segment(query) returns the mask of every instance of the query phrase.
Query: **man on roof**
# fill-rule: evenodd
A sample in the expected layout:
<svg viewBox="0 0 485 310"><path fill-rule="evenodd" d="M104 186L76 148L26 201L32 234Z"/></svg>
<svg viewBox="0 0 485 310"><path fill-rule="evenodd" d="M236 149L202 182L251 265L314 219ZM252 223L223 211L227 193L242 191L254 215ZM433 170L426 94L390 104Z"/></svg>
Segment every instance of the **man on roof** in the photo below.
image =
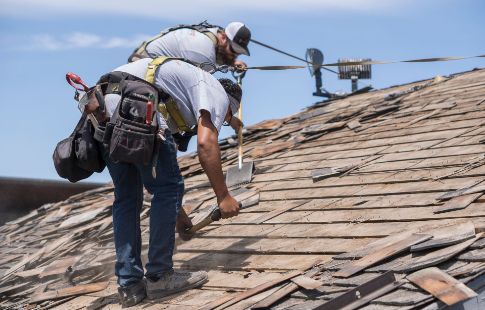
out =
<svg viewBox="0 0 485 310"><path fill-rule="evenodd" d="M116 254L115 274L118 278L120 300L123 306L133 306L145 298L156 299L181 291L200 286L208 280L206 271L190 272L174 271L172 258L174 249L176 225L178 233L182 235L191 224L187 216L177 218L180 211L184 190L184 185L177 161L177 152L171 133L179 130L179 125L174 119L157 112L155 115L158 122L158 157L147 165L122 162L114 160L111 155L113 148L113 137L109 146L103 145L103 156L114 184L113 223ZM189 128L196 126L198 155L200 163L208 177L215 194L222 218L227 218L237 215L239 211L239 204L230 194L226 185L222 170L218 137L219 132L224 122L228 122L239 107L242 94L241 89L238 85L227 79L218 80L209 73L182 60L172 59L165 60L153 70L154 59L146 58L116 68L111 74L122 73L149 81L150 71L153 77L152 85L170 97L164 101L173 100L181 116ZM143 186L153 195L150 212L150 233L145 278L141 258L140 212L143 204ZM107 116L112 118L122 110L131 112L133 107L124 108L124 90L120 81L120 93L104 92L104 96ZM142 97L141 95L132 95L126 102ZM119 89L115 86L108 84L106 89Z"/></svg>
<svg viewBox="0 0 485 310"><path fill-rule="evenodd" d="M240 54L250 56L248 46L251 36L250 30L242 22L231 22L224 28L203 22L197 25L181 25L163 31L158 35L142 43L133 53L129 58L129 62L146 57L153 58L161 56L176 57L181 57L198 64L224 65L230 65L238 69L242 70L246 67L245 63L236 59Z"/></svg>

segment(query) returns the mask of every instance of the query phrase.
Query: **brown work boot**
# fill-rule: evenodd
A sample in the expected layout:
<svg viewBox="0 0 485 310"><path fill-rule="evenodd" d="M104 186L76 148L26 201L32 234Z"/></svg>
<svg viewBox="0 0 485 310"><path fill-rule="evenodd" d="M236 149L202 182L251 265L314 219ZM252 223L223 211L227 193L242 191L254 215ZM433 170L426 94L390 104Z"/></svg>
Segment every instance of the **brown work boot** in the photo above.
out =
<svg viewBox="0 0 485 310"><path fill-rule="evenodd" d="M152 300L161 298L165 296L186 290L194 288L201 286L208 281L208 275L206 271L191 272L172 271L165 273L162 277L155 281L148 278L146 280L146 288L147 298Z"/></svg>

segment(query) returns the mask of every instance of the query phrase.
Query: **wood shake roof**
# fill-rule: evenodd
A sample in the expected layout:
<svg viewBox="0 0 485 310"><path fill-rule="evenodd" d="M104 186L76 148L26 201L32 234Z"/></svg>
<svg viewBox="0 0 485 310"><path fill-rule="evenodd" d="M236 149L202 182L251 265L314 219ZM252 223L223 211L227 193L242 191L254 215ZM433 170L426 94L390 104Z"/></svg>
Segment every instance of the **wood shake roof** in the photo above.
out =
<svg viewBox="0 0 485 310"><path fill-rule="evenodd" d="M244 133L244 158L254 160L256 169L252 182L239 189L232 189L237 199L248 205L237 217L213 223L187 242L178 241L174 261L176 268L209 271L209 282L202 287L156 301L145 301L134 309L238 309L271 307L277 309L337 309L345 306L349 309L439 309L454 303L479 302L476 296L485 290L485 243L481 233L485 231L485 162L485 70L475 70L443 78L428 80L316 104L301 112L283 119L271 120L247 127ZM37 305L37 309L118 309L116 285L114 275L114 248L111 222L112 186L107 186L70 197L65 201L42 206L28 215L0 226L0 309L14 309ZM178 158L185 180L184 207L196 222L205 216L215 204L215 197L194 153ZM237 163L237 142L234 137L220 141L224 170ZM150 194L146 194L142 217L143 254L146 258Z"/></svg>

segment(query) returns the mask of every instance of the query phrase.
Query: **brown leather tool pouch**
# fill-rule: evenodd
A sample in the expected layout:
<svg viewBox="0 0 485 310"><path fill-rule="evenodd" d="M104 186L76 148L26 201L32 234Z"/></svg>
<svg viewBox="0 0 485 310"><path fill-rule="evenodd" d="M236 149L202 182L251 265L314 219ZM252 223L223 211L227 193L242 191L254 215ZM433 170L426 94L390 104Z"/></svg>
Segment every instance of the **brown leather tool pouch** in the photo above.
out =
<svg viewBox="0 0 485 310"><path fill-rule="evenodd" d="M86 94L86 97L82 99L84 106L84 111L88 114L93 114L99 123L104 123L107 119L105 106L104 97L100 85L96 85L89 90Z"/></svg>

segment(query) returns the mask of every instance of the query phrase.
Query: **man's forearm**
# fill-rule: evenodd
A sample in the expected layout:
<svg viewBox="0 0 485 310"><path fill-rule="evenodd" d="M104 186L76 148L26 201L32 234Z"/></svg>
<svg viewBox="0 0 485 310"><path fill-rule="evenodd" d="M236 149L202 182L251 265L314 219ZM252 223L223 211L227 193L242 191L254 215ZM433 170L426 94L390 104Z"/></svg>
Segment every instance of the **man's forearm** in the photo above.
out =
<svg viewBox="0 0 485 310"><path fill-rule="evenodd" d="M219 201L223 199L228 194L228 190L224 178L220 156L220 149L217 141L218 137L218 133L212 123L209 124L202 119L201 119L198 130L198 154L201 165L208 177L212 187Z"/></svg>
<svg viewBox="0 0 485 310"><path fill-rule="evenodd" d="M222 167L220 159L220 153L218 145L216 144L217 147L213 147L204 145L198 145L199 160L204 170L208 177L212 187L219 201L221 200L226 196L228 192L227 188L222 171Z"/></svg>

